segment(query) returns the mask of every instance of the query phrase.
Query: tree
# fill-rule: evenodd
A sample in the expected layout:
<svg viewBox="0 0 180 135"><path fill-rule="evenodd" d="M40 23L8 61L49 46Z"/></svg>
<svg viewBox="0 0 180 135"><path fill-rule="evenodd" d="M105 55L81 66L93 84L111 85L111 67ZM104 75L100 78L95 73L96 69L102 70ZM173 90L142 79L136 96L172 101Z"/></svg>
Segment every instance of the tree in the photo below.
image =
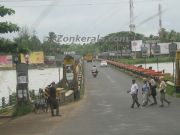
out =
<svg viewBox="0 0 180 135"><path fill-rule="evenodd" d="M17 25L10 22L6 22L8 21L4 22L0 22L0 33L6 33L11 32L9 33L15 32L19 30L19 27ZM0 5L0 17L3 17L7 15L11 15L15 14L15 11L9 8L5 8L5 7Z"/></svg>
<svg viewBox="0 0 180 135"><path fill-rule="evenodd" d="M30 35L29 31L27 27L23 27L23 29L22 27L18 34L20 36L14 39L14 40L18 45L17 51L18 53L22 53L25 54L30 52Z"/></svg>
<svg viewBox="0 0 180 135"><path fill-rule="evenodd" d="M169 34L168 40L171 41L175 41L176 39L176 32L173 30L171 30L171 32Z"/></svg>
<svg viewBox="0 0 180 135"><path fill-rule="evenodd" d="M167 29L163 28L159 31L159 36L160 42L168 42L169 40L169 32L165 30Z"/></svg>
<svg viewBox="0 0 180 135"><path fill-rule="evenodd" d="M9 40L8 39L0 38L0 53L16 53L17 44L16 43Z"/></svg>
<svg viewBox="0 0 180 135"><path fill-rule="evenodd" d="M52 43L53 41L54 43L57 37L55 33L53 32L49 32L48 41L49 42L51 42Z"/></svg>
<svg viewBox="0 0 180 135"><path fill-rule="evenodd" d="M56 42L56 38L57 38L56 34L53 32L49 32L49 34L46 41L43 42L43 50L46 55L55 55L55 53L59 52L56 50L62 50L60 48L60 44Z"/></svg>

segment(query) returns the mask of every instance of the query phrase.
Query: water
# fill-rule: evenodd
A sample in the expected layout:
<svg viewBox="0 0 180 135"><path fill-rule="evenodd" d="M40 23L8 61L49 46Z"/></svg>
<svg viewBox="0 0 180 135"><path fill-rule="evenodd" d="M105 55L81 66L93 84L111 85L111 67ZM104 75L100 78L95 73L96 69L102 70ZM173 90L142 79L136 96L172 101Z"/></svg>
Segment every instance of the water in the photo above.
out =
<svg viewBox="0 0 180 135"><path fill-rule="evenodd" d="M59 69L57 68L49 68L47 69L41 70L35 69L29 70L29 89L32 90L32 89L37 90L40 88L43 88L49 84L53 81L55 81L57 83L59 80ZM8 97L8 95L16 91L16 71L14 70L9 70L5 71L0 71L0 100L1 98L2 97ZM63 74L63 70L61 67L60 74L60 78L62 78Z"/></svg>
<svg viewBox="0 0 180 135"><path fill-rule="evenodd" d="M152 69L158 71L159 68L159 71L165 70L165 73L169 73L173 74L173 63L172 62L169 62L165 63L159 63L157 68L157 63L146 64L146 68L152 67ZM139 64L137 65L143 65L141 66L145 67L145 64Z"/></svg>

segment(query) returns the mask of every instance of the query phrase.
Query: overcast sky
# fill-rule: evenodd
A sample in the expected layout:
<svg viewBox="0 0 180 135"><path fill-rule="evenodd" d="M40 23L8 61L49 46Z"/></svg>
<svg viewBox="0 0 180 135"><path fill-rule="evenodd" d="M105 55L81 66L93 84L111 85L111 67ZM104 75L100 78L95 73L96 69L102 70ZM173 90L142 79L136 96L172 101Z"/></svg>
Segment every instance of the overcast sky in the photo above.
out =
<svg viewBox="0 0 180 135"><path fill-rule="evenodd" d="M9 20L17 24L21 27L26 26L31 30L35 29L38 36L41 40L48 35L48 32L52 31L59 35L70 36L74 36L78 35L83 36L95 36L100 35L101 37L111 33L122 31L129 31L129 0L0 0L0 4L12 8L16 11L15 15L7 17L1 18L2 21ZM180 32L180 0L134 0L134 7L135 25L139 24L144 20L158 13L158 4L161 3L164 11L162 17L163 23L163 27L169 30L175 30ZM146 35L153 34L157 35L159 27L158 24L158 15L155 18L143 24L136 28L136 32L142 33ZM9 34L5 37L13 37L18 34Z"/></svg>

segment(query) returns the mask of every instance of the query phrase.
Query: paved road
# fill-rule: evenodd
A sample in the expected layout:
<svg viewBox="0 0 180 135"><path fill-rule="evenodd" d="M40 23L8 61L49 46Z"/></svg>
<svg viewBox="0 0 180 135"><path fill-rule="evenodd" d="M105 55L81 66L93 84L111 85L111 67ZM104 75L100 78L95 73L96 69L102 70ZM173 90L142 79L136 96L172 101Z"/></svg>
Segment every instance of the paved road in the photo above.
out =
<svg viewBox="0 0 180 135"><path fill-rule="evenodd" d="M116 70L111 68L103 68L99 69L99 74L97 78L93 78L90 71L92 64L88 63L86 66L86 97L83 104L79 109L69 120L65 122L59 127L55 129L52 135L88 135L150 135L169 135L171 134L176 135L180 135L180 100L173 98L168 97L172 101L172 105L169 107L159 108L161 107L156 106L144 108L140 108L130 109L131 99L130 95L125 92L129 89L132 78L127 75Z"/></svg>
<svg viewBox="0 0 180 135"><path fill-rule="evenodd" d="M173 102L171 106L162 108L155 106L144 108L138 108L132 109L130 108L131 102L131 96L125 92L129 89L132 78L131 77L112 68L103 68L99 69L99 74L97 78L93 78L90 72L92 66L91 62L86 65L86 94L84 99L77 105L70 107L64 112L62 108L63 116L61 117L51 117L50 114L38 115L30 115L14 120L2 128L0 126L0 134L7 135L15 134L20 135L86 135L153 135L169 135L171 134L176 135L180 135L180 99L176 99L171 97L167 97ZM140 102L141 100L140 96L139 94ZM95 64L99 65L98 63Z"/></svg>

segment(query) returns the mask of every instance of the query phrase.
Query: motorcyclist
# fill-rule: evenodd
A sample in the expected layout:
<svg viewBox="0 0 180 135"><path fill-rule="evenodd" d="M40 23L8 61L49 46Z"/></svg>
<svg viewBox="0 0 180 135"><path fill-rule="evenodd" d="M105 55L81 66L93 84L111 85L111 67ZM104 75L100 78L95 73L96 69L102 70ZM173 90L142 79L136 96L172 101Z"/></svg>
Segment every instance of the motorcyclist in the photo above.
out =
<svg viewBox="0 0 180 135"><path fill-rule="evenodd" d="M94 64L91 71L93 73L98 73L98 72L97 68Z"/></svg>

